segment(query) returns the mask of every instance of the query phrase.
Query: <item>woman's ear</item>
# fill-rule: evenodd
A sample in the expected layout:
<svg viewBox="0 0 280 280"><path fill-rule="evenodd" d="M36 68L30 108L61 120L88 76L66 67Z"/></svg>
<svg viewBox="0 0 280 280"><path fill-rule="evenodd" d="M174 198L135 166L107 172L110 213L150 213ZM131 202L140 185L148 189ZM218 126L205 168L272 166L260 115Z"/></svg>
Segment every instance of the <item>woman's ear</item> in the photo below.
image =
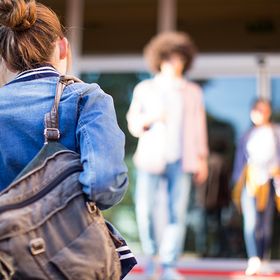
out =
<svg viewBox="0 0 280 280"><path fill-rule="evenodd" d="M68 40L64 37L60 39L59 39L56 41L56 45L53 57L52 64L61 74L65 75L71 68L71 52Z"/></svg>
<svg viewBox="0 0 280 280"><path fill-rule="evenodd" d="M69 44L67 38L63 37L64 38L60 39L58 43L59 43L59 48L60 54L59 58L62 60L66 58L68 56L69 48Z"/></svg>
<svg viewBox="0 0 280 280"><path fill-rule="evenodd" d="M4 62L3 58L0 58L0 87L2 86L11 80L15 77L16 73L15 71L12 72L8 67L6 63Z"/></svg>

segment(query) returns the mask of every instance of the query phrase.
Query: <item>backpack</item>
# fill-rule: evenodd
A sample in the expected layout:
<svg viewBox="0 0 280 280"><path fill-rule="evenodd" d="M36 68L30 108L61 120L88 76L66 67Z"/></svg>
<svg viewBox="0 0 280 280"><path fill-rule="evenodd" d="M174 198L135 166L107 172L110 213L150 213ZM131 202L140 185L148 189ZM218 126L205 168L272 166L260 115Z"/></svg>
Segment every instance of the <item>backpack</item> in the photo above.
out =
<svg viewBox="0 0 280 280"><path fill-rule="evenodd" d="M9 186L0 195L0 279L7 279L78 280L118 280L123 278L137 262L124 241L110 224L105 221L100 211L94 202L88 201L82 190L82 186L79 182L79 174L83 170L79 154L68 149L58 142L59 137L58 120L58 106L64 87L71 83L81 81L73 77L61 76L58 83L54 103L51 111L45 115L45 128L44 133L46 142L40 151Z"/></svg>

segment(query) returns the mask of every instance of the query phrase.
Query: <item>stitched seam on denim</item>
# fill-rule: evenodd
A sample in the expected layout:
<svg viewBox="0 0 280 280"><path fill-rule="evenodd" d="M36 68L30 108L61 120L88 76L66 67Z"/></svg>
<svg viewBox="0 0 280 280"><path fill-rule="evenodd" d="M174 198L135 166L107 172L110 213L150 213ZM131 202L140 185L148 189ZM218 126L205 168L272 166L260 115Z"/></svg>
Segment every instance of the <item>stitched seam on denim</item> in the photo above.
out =
<svg viewBox="0 0 280 280"><path fill-rule="evenodd" d="M87 94L92 91L93 92L94 92L99 89L101 93L102 91L99 85L95 83L91 83L93 84L88 84L88 86L86 90L81 90L79 93L82 97L86 95Z"/></svg>
<svg viewBox="0 0 280 280"><path fill-rule="evenodd" d="M93 179L89 186L90 188L90 193L91 197L94 197L97 192L94 188L94 187L96 184L96 173L94 169L95 165L96 167L95 160L95 153L93 147L92 147L90 138L85 127L86 126L82 126L81 128L81 132L83 133L85 138L85 142L88 148L89 153L92 155L92 159L88 160L89 169L92 174L93 174L92 177Z"/></svg>
<svg viewBox="0 0 280 280"><path fill-rule="evenodd" d="M85 121L79 117L79 119L77 121L78 126L80 126L81 132L84 136L85 138L85 142L88 148L88 149L93 156L93 160L88 162L90 170L91 171L93 175L93 179L89 186L87 187L90 187L90 193L91 197L95 197L95 196L98 192L99 191L95 188L96 186L96 172L94 172L95 162L95 154L93 148L91 144L91 139L89 135L88 134L86 127L87 123L83 122ZM101 111L103 111L98 102L95 101L98 97L103 99L108 95L106 95L97 84L90 84L90 86L85 90L78 91L76 92L80 95L80 99L79 102L81 105L81 101L83 97L87 94L92 94L92 98L94 98L94 103L95 108L99 109L100 107ZM79 116L82 114L84 108L85 107L80 105L79 112ZM95 91L98 89L100 89L101 90Z"/></svg>

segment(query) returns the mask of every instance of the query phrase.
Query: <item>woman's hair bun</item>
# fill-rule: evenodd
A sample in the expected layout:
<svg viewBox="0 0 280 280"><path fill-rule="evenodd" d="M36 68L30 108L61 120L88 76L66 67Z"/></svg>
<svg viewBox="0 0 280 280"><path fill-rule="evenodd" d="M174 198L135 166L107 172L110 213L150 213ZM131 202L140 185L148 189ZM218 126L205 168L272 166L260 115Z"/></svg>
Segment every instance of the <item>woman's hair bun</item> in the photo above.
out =
<svg viewBox="0 0 280 280"><path fill-rule="evenodd" d="M35 0L0 0L0 25L5 26L10 28L14 31L24 31L28 29L33 25L36 20L36 4Z"/></svg>

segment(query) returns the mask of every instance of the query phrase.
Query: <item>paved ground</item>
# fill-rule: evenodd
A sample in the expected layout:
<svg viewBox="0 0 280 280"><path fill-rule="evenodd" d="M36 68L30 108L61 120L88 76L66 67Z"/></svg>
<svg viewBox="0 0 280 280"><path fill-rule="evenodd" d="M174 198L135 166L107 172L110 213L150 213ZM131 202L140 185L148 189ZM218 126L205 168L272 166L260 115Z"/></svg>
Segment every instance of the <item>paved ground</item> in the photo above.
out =
<svg viewBox="0 0 280 280"><path fill-rule="evenodd" d="M178 263L178 271L184 276L186 280L250 280L280 280L280 261L271 261L270 266L274 271L274 273L270 275L259 275L252 277L248 277L244 276L244 270L246 267L247 261L243 259L201 259L195 258L183 257ZM124 280L147 280L143 272L144 267L147 260L143 257L137 256L138 264L132 272Z"/></svg>

